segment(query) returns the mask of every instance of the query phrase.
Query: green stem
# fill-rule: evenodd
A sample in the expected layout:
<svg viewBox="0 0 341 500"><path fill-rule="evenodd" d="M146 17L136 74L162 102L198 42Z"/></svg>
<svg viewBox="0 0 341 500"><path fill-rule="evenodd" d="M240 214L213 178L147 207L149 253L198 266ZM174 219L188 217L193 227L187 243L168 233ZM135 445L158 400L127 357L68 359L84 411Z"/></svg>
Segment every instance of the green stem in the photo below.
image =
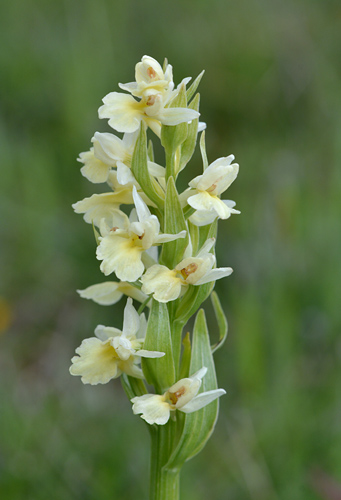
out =
<svg viewBox="0 0 341 500"><path fill-rule="evenodd" d="M175 429L172 422L168 422L166 425L160 426L155 426L151 433L151 442L152 440L151 455L150 484L150 495L149 500L179 500L179 491L180 469L167 469L165 466L169 458L172 447L172 439Z"/></svg>

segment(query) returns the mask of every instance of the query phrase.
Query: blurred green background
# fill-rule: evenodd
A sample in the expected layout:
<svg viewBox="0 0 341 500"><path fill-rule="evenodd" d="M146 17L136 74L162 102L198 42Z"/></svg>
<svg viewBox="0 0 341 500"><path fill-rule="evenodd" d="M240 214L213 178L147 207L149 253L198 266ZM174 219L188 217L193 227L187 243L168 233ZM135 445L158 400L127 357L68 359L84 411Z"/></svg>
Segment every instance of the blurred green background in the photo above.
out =
<svg viewBox="0 0 341 500"><path fill-rule="evenodd" d="M243 213L219 224L218 265L234 267L234 275L217 284L230 324L228 341L216 355L219 386L227 389L215 434L203 452L184 467L182 475L182 498L188 500L312 500L341 498L331 493L341 482L340 315L341 123L341 3L336 0L236 0L111 1L107 0L14 0L2 4L0 35L1 46L0 189L1 233L0 262L0 498L16 500L101 500L147 498L149 438L143 422L134 416L117 380L100 387L84 386L67 372L71 357L83 338L91 336L97 323L120 326L123 302L108 309L80 299L74 290L102 281L92 231L71 209L71 204L99 190L80 175L76 156L89 148L94 131L109 131L107 124L96 117L103 95L118 89L117 82L133 81L135 65L145 53L161 61L166 57L173 66L175 82L206 69L201 85L201 119L208 123L207 142L209 161L233 153L241 166L240 175L227 194ZM190 179L202 171L198 154L186 174ZM209 318L212 337L217 334L214 317Z"/></svg>

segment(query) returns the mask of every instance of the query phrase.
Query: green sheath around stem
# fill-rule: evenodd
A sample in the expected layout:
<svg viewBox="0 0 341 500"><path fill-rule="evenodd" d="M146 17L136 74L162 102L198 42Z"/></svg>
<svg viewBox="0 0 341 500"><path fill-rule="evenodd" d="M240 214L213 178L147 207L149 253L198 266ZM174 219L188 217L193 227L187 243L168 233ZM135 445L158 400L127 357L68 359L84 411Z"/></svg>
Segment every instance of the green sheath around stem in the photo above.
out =
<svg viewBox="0 0 341 500"><path fill-rule="evenodd" d="M172 447L172 436L175 431L175 427L170 420L165 426L156 426L151 431L151 458L150 481L150 493L149 500L179 500L180 496L179 486L180 482L180 469L167 469L164 467L169 458Z"/></svg>

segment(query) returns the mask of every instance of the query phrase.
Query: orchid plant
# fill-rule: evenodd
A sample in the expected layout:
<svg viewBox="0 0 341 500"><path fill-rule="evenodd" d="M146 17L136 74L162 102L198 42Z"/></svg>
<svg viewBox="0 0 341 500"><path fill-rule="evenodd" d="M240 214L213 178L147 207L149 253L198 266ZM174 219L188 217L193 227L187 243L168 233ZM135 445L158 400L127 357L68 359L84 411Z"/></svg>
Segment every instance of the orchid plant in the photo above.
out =
<svg viewBox="0 0 341 500"><path fill-rule="evenodd" d="M165 61L163 67L152 57L144 56L135 69L135 82L118 85L128 93L112 92L105 96L98 117L108 119L110 128L123 134L122 139L111 133L95 132L90 150L80 154L81 172L91 183L107 183L110 192L93 195L72 205L75 211L84 215L84 220L93 226L97 243L96 255L104 276L115 275L119 281L105 281L79 291L80 296L107 307L118 302L123 296L127 296L122 329L100 325L95 328L95 337L84 339L73 358L69 373L80 377L84 384L103 384L119 377L132 406L132 411L147 423L151 436L150 500L179 500L179 472L183 464L202 449L213 431L218 415L218 398L226 392L217 387L213 352L223 344L227 334L227 322L217 294L212 291L216 280L232 274L231 267L216 268L215 245L218 219L226 219L239 212L232 200L221 200L220 195L227 190L238 174L238 168L233 155L218 159L209 165L206 154L205 135L206 124L199 122L199 96L196 92L203 73L187 88L191 78L186 78L175 88L172 66ZM202 173L189 182L189 187L179 194L176 183L179 175L193 156L199 133L202 162ZM211 343L204 311L200 306L211 295L220 335L215 344ZM165 150L165 167L154 161L152 140L146 141L149 128ZM184 333L187 322L196 313L192 335ZM133 304L133 299L139 304L137 311ZM121 210L131 204L132 210Z"/></svg>

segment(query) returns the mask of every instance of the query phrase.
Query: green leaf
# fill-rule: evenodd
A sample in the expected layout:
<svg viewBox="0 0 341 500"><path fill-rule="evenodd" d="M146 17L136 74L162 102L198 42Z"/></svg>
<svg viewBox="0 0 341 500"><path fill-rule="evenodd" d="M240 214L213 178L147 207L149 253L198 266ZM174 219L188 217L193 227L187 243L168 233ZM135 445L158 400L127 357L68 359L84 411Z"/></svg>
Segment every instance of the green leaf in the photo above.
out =
<svg viewBox="0 0 341 500"><path fill-rule="evenodd" d="M211 238L216 238L217 235L218 219L217 217L214 222L210 224L204 226L200 226L199 229L199 248L201 248L206 241Z"/></svg>
<svg viewBox="0 0 341 500"><path fill-rule="evenodd" d="M211 347L213 353L221 347L225 341L227 336L228 330L228 325L227 320L222 307L218 296L216 292L212 292L211 299L217 320L218 324L219 334L219 338L218 342Z"/></svg>
<svg viewBox="0 0 341 500"><path fill-rule="evenodd" d="M185 167L192 157L194 152L197 140L198 126L199 119L196 119L191 121L191 122L188 126L188 132L186 140L183 143L181 147L181 155L179 169L179 173ZM200 95L198 93L188 107L189 108L199 112Z"/></svg>
<svg viewBox="0 0 341 500"><path fill-rule="evenodd" d="M171 332L168 313L167 304L160 303L153 299L149 316L146 335L143 349L154 351L164 352L165 356L158 358L142 358L142 369L148 383L154 385L157 392L161 394L175 382L175 372L172 348Z"/></svg>
<svg viewBox="0 0 341 500"><path fill-rule="evenodd" d="M214 286L214 282L210 282L199 286L190 285L186 293L181 299L180 303L176 311L175 320L185 324L190 318L198 309L201 305L209 296Z"/></svg>
<svg viewBox="0 0 341 500"><path fill-rule="evenodd" d="M179 379L186 378L189 376L190 363L191 357L191 346L190 335L188 331L182 341L183 346L183 350L180 369L179 378Z"/></svg>
<svg viewBox="0 0 341 500"><path fill-rule="evenodd" d="M148 151L147 149L148 157L149 161L154 162L154 152L152 140L149 140L148 145Z"/></svg>
<svg viewBox="0 0 341 500"><path fill-rule="evenodd" d="M167 180L171 176L176 177L175 173L179 171L178 164L180 160L180 151L178 149L182 143L186 140L188 131L188 125L186 121L175 126L162 125L161 130L161 145L165 148L166 158L166 176ZM183 84L175 98L170 102L170 107L176 107L187 108L186 86Z"/></svg>
<svg viewBox="0 0 341 500"><path fill-rule="evenodd" d="M213 431L217 419L219 404L217 399L200 410L186 415L180 439L165 468L177 468L182 466L184 462L196 455L203 448ZM199 393L217 389L217 384L214 363L212 355L204 311L201 309L197 315L194 327L193 336L193 342L190 369L190 376L204 366L208 369L201 386Z"/></svg>
<svg viewBox="0 0 341 500"><path fill-rule="evenodd" d="M166 193L165 204L164 233L176 234L184 230L188 230L187 226L180 203L173 176L168 179ZM183 254L188 244L188 233L185 238L179 238L173 241L169 242L163 244L162 253L160 259L160 263L172 269L182 260Z"/></svg>
<svg viewBox="0 0 341 500"><path fill-rule="evenodd" d="M200 142L200 148L203 164L203 170L205 171L208 166L208 161L206 152L205 135L205 130L204 130L201 135Z"/></svg>
<svg viewBox="0 0 341 500"><path fill-rule="evenodd" d="M100 242L99 239L100 235L95 226L93 222L92 221L92 226L95 238L97 244L98 246Z"/></svg>
<svg viewBox="0 0 341 500"><path fill-rule="evenodd" d="M187 92L187 102L189 102L196 91L201 80L204 74L205 70L203 70L194 81L188 89Z"/></svg>
<svg viewBox="0 0 341 500"><path fill-rule="evenodd" d="M162 189L155 179L149 174L148 166L147 143L146 128L143 122L141 122L140 132L135 145L132 160L131 169L136 179L144 192L150 199L153 202L162 210L164 203L164 194Z"/></svg>
<svg viewBox="0 0 341 500"><path fill-rule="evenodd" d="M196 255L199 249L199 227L193 224L189 221L187 222L189 231L189 235L191 239L193 255Z"/></svg>

